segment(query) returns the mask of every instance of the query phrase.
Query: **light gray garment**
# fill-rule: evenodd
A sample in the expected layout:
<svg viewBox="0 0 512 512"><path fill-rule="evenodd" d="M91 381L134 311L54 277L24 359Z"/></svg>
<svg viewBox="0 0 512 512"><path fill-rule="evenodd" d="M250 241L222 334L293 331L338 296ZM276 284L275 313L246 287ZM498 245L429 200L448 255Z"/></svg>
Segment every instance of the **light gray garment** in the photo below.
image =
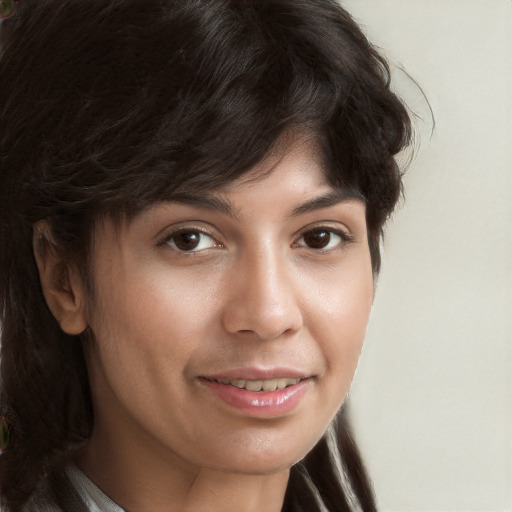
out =
<svg viewBox="0 0 512 512"><path fill-rule="evenodd" d="M78 493L90 512L125 512L125 510L120 507L105 494L74 465L67 468L66 473L71 483Z"/></svg>
<svg viewBox="0 0 512 512"><path fill-rule="evenodd" d="M75 491L71 494L67 491L65 491L63 500L66 504L64 508L67 512L72 512L75 510L90 512L127 512L117 505L76 467L72 465L66 468L63 475L63 479L56 484L58 488L62 490L63 486L69 487L68 491ZM32 494L29 500L23 507L22 512L62 512L62 510L53 500L53 493L51 489L52 485L49 480L44 480ZM73 494L78 495L73 498Z"/></svg>

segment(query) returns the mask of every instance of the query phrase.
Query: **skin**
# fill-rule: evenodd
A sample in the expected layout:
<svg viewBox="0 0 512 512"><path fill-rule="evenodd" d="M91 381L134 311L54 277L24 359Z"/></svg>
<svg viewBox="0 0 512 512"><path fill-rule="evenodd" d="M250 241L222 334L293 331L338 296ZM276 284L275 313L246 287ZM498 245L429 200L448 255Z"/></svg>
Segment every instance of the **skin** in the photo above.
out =
<svg viewBox="0 0 512 512"><path fill-rule="evenodd" d="M313 144L296 145L280 158L268 159L236 182L212 195L218 202L206 205L171 202L153 206L119 228L107 219L96 227L92 252L94 292L89 296L77 270L63 261L55 250L35 251L47 302L64 330L78 334L87 327L90 339L85 348L96 415L92 436L75 462L112 499L131 512L214 511L280 511L291 465L304 457L321 437L342 404L351 383L364 338L373 296L373 284L364 208L362 201L341 196L335 198ZM282 414L255 417L227 404L207 387L202 377L227 373L234 369L271 369L292 368L307 377L305 394L293 409ZM200 244L192 251L179 250L178 228L198 238ZM311 248L312 229L321 226L324 235L317 235L325 248ZM312 202L328 194L331 205Z"/></svg>

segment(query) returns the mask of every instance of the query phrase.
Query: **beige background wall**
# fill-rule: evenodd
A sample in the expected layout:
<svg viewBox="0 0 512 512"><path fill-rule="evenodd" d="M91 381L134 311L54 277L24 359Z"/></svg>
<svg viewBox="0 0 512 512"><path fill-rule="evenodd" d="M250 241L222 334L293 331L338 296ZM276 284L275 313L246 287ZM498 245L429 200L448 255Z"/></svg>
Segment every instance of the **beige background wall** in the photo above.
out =
<svg viewBox="0 0 512 512"><path fill-rule="evenodd" d="M427 106L416 87L395 69L396 88L425 120L416 122L422 141L405 181L406 201L390 224L384 247L384 263L366 343L351 394L352 412L356 433L373 479L381 511L512 511L512 0L346 0L342 2L395 66L403 66L422 87L434 111L436 126L431 138L432 124Z"/></svg>

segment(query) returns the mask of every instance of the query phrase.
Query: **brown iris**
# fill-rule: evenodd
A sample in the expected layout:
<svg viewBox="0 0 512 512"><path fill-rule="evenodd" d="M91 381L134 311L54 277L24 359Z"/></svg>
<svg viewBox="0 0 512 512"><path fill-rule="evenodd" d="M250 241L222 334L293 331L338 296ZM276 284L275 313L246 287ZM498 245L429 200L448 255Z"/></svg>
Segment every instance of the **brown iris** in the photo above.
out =
<svg viewBox="0 0 512 512"><path fill-rule="evenodd" d="M190 251L195 249L199 245L201 236L200 232L194 231L183 231L173 236L173 238L175 245L179 250L186 251Z"/></svg>
<svg viewBox="0 0 512 512"><path fill-rule="evenodd" d="M312 230L304 234L303 238L306 245L311 248L316 249L321 249L326 247L329 243L331 239L331 232L321 228Z"/></svg>

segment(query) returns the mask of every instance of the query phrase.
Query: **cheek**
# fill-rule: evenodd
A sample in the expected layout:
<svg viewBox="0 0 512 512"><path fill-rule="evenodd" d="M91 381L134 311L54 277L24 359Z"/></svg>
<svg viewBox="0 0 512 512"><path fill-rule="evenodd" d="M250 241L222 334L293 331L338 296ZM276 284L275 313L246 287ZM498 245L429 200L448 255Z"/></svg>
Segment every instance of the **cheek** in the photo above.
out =
<svg viewBox="0 0 512 512"><path fill-rule="evenodd" d="M190 401L189 366L209 330L213 312L211 287L202 278L194 279L189 276L178 276L163 278L162 273L148 268L143 272L133 269L121 273L113 273L98 285L97 294L100 300L95 307L91 319L91 327L96 339L94 351L90 351L88 363L98 417L109 425L122 425L123 430L134 422L146 431L156 433L158 438L165 439L174 436L181 440L189 438L195 417L183 417Z"/></svg>
<svg viewBox="0 0 512 512"><path fill-rule="evenodd" d="M97 286L99 300L91 319L91 327L97 340L96 362L118 395L127 397L142 393L149 395L151 390L178 390L178 385L187 374L187 368L194 355L202 346L208 333L212 331L215 320L216 297L214 291L218 285L210 277L184 272L170 276L157 267L144 266L144 271L136 265L111 274Z"/></svg>
<svg viewBox="0 0 512 512"><path fill-rule="evenodd" d="M311 292L308 297L309 305L308 309L311 313L309 327L313 338L317 340L326 364L326 372L336 380L339 392L344 395L348 389L354 373L365 336L373 299L373 278L369 256L363 255L359 258L355 258L353 263L331 273L328 279L321 280L316 287L311 287Z"/></svg>

